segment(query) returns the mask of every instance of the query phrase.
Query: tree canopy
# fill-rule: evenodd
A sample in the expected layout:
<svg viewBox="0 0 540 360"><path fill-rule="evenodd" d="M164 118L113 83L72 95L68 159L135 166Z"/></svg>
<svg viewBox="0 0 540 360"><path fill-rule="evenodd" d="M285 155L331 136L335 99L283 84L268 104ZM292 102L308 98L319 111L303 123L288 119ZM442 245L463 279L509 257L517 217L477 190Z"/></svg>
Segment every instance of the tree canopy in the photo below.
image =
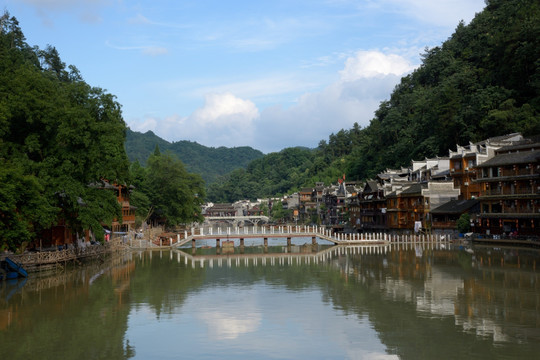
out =
<svg viewBox="0 0 540 360"><path fill-rule="evenodd" d="M102 224L111 224L114 217L119 216L120 210L114 193L99 188L100 181L105 179L115 183L124 183L128 176L128 161L124 148L126 126L122 118L120 104L115 101L115 97L102 89L88 85L74 66L66 67L55 48L50 46L43 50L28 45L16 19L5 12L0 19L0 246L14 249L22 243L30 240L62 218L71 229L79 233L90 228L98 238L103 234Z"/></svg>
<svg viewBox="0 0 540 360"><path fill-rule="evenodd" d="M187 172L182 162L169 152L162 154L157 146L155 152L148 158L146 168L141 167L137 161L130 166L132 181L135 188L132 193L131 202L137 209L137 214L141 221L155 221L164 223L170 227L185 223L189 223L202 220L201 206L205 198L205 189L204 182L200 175Z"/></svg>

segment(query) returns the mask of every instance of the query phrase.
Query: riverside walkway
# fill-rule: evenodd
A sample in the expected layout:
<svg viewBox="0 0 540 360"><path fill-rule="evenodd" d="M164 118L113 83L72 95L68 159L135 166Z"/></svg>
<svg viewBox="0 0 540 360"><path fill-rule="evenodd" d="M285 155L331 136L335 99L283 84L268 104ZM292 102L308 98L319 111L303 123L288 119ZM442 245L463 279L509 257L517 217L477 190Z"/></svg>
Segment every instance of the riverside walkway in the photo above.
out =
<svg viewBox="0 0 540 360"><path fill-rule="evenodd" d="M332 233L333 230L318 226L298 226L294 225L274 226L255 226L251 227L220 227L216 228L212 227L191 228L191 231L186 231L176 234L176 237L171 236L166 243L160 243L157 247L167 247L176 248L181 247L191 242L192 246L195 247L198 240L207 240L216 239L216 246L220 246L220 241L224 240L239 239L242 246L245 239L263 239L264 245L268 245L268 239L277 238L287 238L287 244L291 245L291 239L295 237L307 237L312 239L312 243L316 244L317 238L331 242L337 245L354 245L401 243L415 242L424 243L441 241L441 236L437 235L393 235L382 233L355 233L351 234L337 233Z"/></svg>

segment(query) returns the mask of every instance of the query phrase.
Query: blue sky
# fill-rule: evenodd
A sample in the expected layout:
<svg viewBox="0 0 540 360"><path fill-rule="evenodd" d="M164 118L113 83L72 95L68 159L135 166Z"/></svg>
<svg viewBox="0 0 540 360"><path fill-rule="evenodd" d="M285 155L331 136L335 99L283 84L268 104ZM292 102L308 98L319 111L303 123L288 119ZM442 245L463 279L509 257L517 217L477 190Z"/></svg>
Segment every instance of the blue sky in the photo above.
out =
<svg viewBox="0 0 540 360"><path fill-rule="evenodd" d="M102 88L115 95L122 106L124 119L132 130L144 132L150 130L168 141L191 140L207 146L250 146L267 153L293 146L315 147L332 133L352 127L356 121L362 127L367 126L380 102L387 99L400 78L420 64L420 55L426 47L438 46L451 35L461 19L467 23L485 6L483 0L259 0L255 1L109 0L0 0L1 7L17 18L29 44L43 48L48 44L56 47L64 63L75 65L90 85Z"/></svg>

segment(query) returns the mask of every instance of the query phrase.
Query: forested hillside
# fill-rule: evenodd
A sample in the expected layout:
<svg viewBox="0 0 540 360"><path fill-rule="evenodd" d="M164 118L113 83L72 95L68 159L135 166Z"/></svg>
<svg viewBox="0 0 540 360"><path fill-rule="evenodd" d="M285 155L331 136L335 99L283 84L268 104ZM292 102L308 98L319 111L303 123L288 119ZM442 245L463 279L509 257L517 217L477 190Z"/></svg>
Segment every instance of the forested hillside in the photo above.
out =
<svg viewBox="0 0 540 360"><path fill-rule="evenodd" d="M290 172L285 175L289 189L267 183L274 172L273 166L266 166L281 157L285 164L290 158L287 150L261 158L244 173L233 173L209 188L209 198L233 201L238 196L252 198L274 195L273 191L284 193L306 186L312 186L315 181L334 181L344 172L348 179L367 179L385 169L409 165L412 159L448 155L448 149L455 149L456 144L462 144L512 132L522 132L525 136L540 134L540 3L536 0L488 0L484 10L467 25L460 23L451 37L439 46L425 51L421 66L408 76L404 77L386 101L382 103L368 126L362 129L356 124L349 130L342 130L321 142L316 150L305 156L304 163L291 162Z"/></svg>
<svg viewBox="0 0 540 360"><path fill-rule="evenodd" d="M234 170L240 168L245 168L250 161L263 157L263 153L250 147L238 147L232 148L220 147L216 148L203 146L195 142L187 141L180 141L171 143L159 137L150 131L143 133L135 132L128 129L126 139L126 149L128 157L131 161L137 160L140 164L144 165L150 155L155 151L156 144L162 153L169 151L175 155L185 164L186 168L189 172L200 174L207 184L214 182L217 178Z"/></svg>

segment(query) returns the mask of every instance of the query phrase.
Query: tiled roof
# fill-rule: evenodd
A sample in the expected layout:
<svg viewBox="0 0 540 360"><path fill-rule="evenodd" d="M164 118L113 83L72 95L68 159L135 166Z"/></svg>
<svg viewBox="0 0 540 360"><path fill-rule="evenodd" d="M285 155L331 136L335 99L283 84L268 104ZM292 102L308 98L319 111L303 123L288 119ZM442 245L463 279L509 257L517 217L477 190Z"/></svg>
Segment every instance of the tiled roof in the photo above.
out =
<svg viewBox="0 0 540 360"><path fill-rule="evenodd" d="M413 184L406 189L401 192L402 195L408 195L417 194L421 194L422 188L422 184Z"/></svg>
<svg viewBox="0 0 540 360"><path fill-rule="evenodd" d="M540 150L533 151L529 151L501 154L497 155L494 157L477 166L481 168L486 167L501 166L505 166L517 164L535 163L540 161Z"/></svg>
<svg viewBox="0 0 540 360"><path fill-rule="evenodd" d="M479 201L474 199L467 200L452 200L434 209L430 210L430 214L460 214L470 209L479 203Z"/></svg>

